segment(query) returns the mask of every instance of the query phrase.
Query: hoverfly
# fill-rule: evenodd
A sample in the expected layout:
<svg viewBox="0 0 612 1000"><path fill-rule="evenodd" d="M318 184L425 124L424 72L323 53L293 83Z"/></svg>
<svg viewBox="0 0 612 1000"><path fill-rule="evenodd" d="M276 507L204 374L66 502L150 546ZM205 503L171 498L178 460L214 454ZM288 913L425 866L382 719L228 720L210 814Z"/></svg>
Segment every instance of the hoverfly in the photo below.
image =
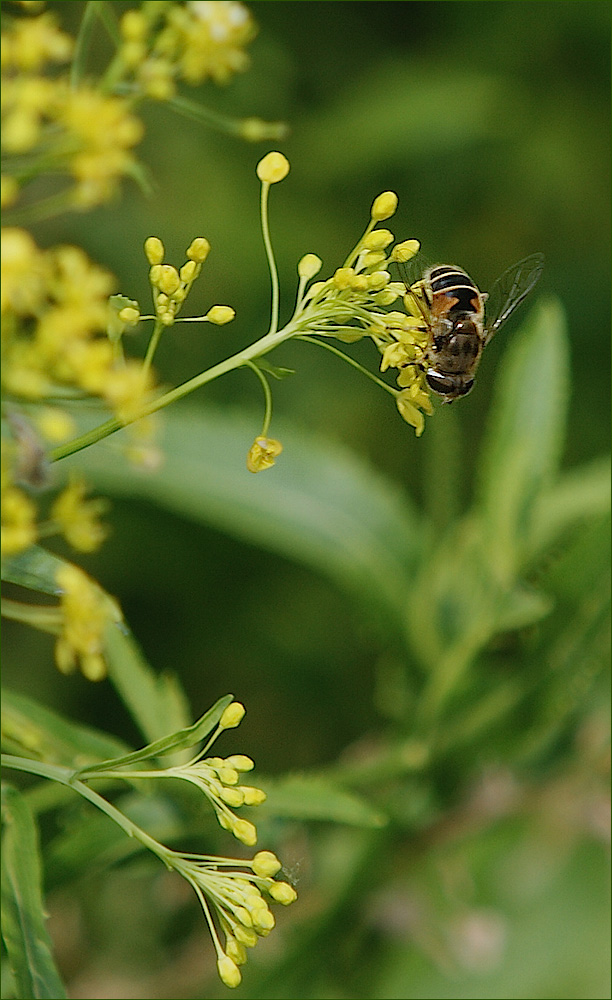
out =
<svg viewBox="0 0 612 1000"><path fill-rule="evenodd" d="M495 283L489 294L481 292L464 269L449 265L439 265L427 268L419 281L410 285L406 282L406 304L411 312L421 316L429 335L423 366L429 387L449 403L471 391L478 366L484 348L504 323L531 291L539 279L543 269L544 259L542 254L536 252L507 269Z"/></svg>

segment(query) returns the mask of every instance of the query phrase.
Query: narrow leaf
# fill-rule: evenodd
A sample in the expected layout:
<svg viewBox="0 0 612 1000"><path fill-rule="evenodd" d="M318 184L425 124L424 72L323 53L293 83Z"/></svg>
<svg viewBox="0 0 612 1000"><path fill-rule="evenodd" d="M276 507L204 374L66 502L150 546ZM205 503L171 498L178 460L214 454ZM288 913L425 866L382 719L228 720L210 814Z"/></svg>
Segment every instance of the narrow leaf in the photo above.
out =
<svg viewBox="0 0 612 1000"><path fill-rule="evenodd" d="M511 579L518 570L531 546L535 518L541 496L550 486L557 467L564 438L569 381L569 368L567 338L563 310L556 300L540 302L523 328L511 341L497 385L492 407L492 417L481 463L481 482L479 502L484 516L490 560L500 578Z"/></svg>
<svg viewBox="0 0 612 1000"><path fill-rule="evenodd" d="M96 765L82 769L75 777L80 778L96 773L141 762L156 757L165 755L173 751L190 748L205 738L216 726L224 710L233 700L233 695L226 695L219 699L212 708L195 723L191 726L165 736L132 753L108 760Z"/></svg>
<svg viewBox="0 0 612 1000"><path fill-rule="evenodd" d="M257 422L243 415L181 404L166 411L160 443L166 460L158 471L146 472L117 461L115 452L103 447L90 448L78 455L79 466L105 492L149 499L178 514L214 526L248 542L259 545L325 573L341 587L357 595L369 607L374 605L401 624L405 595L422 547L423 527L407 496L350 451L281 423L274 423L274 435L281 440L284 449L274 468L255 476L246 470L246 455L256 432Z"/></svg>
<svg viewBox="0 0 612 1000"><path fill-rule="evenodd" d="M384 826L387 821L385 815L371 805L364 799L352 792L346 791L341 785L324 777L305 775L292 775L285 778L276 780L268 779L258 780L258 784L266 791L267 797L265 809L270 811L273 816L283 816L298 819L320 820L370 828L378 828Z"/></svg>
<svg viewBox="0 0 612 1000"><path fill-rule="evenodd" d="M51 943L45 924L38 832L32 815L21 793L10 787L3 792L3 814L5 830L2 840L2 900L3 920L2 933L17 990L17 996L24 998L51 998L61 1000L67 996L52 955Z"/></svg>
<svg viewBox="0 0 612 1000"><path fill-rule="evenodd" d="M52 763L70 767L82 767L86 763L125 753L128 748L121 740L92 728L68 720L25 695L3 690L2 695L2 744L11 752L16 752Z"/></svg>

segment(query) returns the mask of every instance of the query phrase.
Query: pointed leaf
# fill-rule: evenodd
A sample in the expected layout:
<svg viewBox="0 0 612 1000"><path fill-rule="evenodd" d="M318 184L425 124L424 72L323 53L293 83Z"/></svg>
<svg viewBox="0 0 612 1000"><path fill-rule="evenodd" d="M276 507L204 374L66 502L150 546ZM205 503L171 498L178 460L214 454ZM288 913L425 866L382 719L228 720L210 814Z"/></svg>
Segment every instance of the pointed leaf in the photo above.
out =
<svg viewBox="0 0 612 1000"><path fill-rule="evenodd" d="M162 756L177 750L188 749L205 738L216 726L224 710L233 700L233 695L226 695L219 699L211 709L194 724L157 740L138 750L122 756L107 760L99 764L84 768L78 773L77 777L81 778L100 772L126 766L156 757Z"/></svg>
<svg viewBox="0 0 612 1000"><path fill-rule="evenodd" d="M181 404L166 411L160 443L166 460L159 470L149 473L117 461L115 452L103 447L90 448L76 456L80 466L102 491L151 500L181 515L209 524L247 541L269 549L325 573L340 586L358 595L369 607L374 604L401 623L407 588L420 554L423 534L422 522L400 490L346 449L275 421L274 434L282 441L284 449L274 468L254 476L246 470L246 454L252 442L257 423L244 415Z"/></svg>
<svg viewBox="0 0 612 1000"><path fill-rule="evenodd" d="M480 506L484 515L490 559L500 578L511 579L521 565L530 548L539 501L544 491L548 489L557 467L564 436L568 395L569 369L567 338L563 311L556 299L542 302L533 311L527 323L510 343L497 384L492 409L492 417L481 464Z"/></svg>
<svg viewBox="0 0 612 1000"><path fill-rule="evenodd" d="M2 907L3 917L2 934L17 989L17 996L25 998L51 998L61 1000L67 996L52 955L51 943L45 924L38 832L31 812L20 792L11 787L3 789L3 814L5 830L2 840Z"/></svg>
<svg viewBox="0 0 612 1000"><path fill-rule="evenodd" d="M387 821L386 817L361 797L330 779L325 777L306 775L291 775L286 778L259 780L259 785L266 791L267 797L265 808L275 816L283 816L298 819L319 820L371 828L377 828L385 825Z"/></svg>

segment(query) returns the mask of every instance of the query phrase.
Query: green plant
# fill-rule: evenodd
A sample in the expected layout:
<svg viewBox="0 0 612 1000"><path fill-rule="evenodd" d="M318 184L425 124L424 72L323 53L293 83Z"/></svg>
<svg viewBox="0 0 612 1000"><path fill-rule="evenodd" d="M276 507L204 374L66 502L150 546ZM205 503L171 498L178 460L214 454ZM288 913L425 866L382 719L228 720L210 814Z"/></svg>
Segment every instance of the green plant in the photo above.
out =
<svg viewBox="0 0 612 1000"><path fill-rule="evenodd" d="M416 240L392 246L392 234L376 226L393 214L398 200L388 191L374 201L367 230L331 277L310 285L322 262L312 253L300 258L296 307L287 324L279 325L280 292L268 228L267 203L270 186L286 177L289 162L276 151L260 160L263 234L273 284L269 330L251 344L172 390L156 388L151 365L160 340L180 321L224 324L234 317L230 306L213 305L202 317L183 317L184 302L208 254L208 240L196 236L180 269L164 263L164 247L156 236L145 243L155 310L149 318L129 296L112 296L110 278L74 247L40 251L22 228L5 233L7 373L3 578L17 589L3 602L6 615L54 635L57 666L67 674L78 667L91 681L107 676L146 744L140 751L100 729L75 723L29 696L5 692L3 708L4 763L41 781L4 787L4 938L13 975L6 996L64 996L44 921L43 869L52 885L67 885L91 869L138 862L147 850L191 884L211 927L222 981L236 987L247 948L273 928L269 901L291 903L296 890L275 879L281 864L269 850L249 859L200 854L202 833L217 845L216 821L248 848L256 843L255 825L232 811L257 805L260 826L275 844L290 825L325 823L315 856L326 895L310 917L293 916L300 931L278 961L285 995L325 995L322 955L344 949L325 940L332 919L344 928L348 901L364 898L357 885L388 891L407 842L423 870L436 869L437 847L457 820L485 829L525 808L530 787L547 787L548 771L563 773L598 711L596 698L608 641L607 532L609 465L603 459L569 472L559 470L568 406L569 360L563 307L556 299L541 299L505 351L468 511L453 510L452 410L434 412L419 365L425 337L414 316L387 308L401 301L402 284L392 280L386 266L414 254ZM85 481L113 497L139 497L181 517L209 525L312 569L347 595L381 652L374 700L384 727L337 761L312 771L260 779L258 788L239 783L253 762L243 754L207 758L212 739L241 722L243 707L225 695L195 725L177 674L157 674L146 663L115 601L78 567L39 544L58 530L75 549L88 553L103 541L102 501L85 500ZM88 4L70 71L71 91L59 76L52 100L28 138L20 89L28 75L29 39L21 19L8 30L15 50L8 77L17 95L8 133L15 166L7 192L59 165L75 170L67 189L28 205L14 204L16 223L66 207L85 208L108 197L121 173L140 174L130 149L140 135L135 112L144 95L187 109L174 92L175 75L188 75L195 27L184 19L199 5L145 4L128 12L119 29L105 4ZM291 339L314 343L343 358L394 397L403 417L421 434L426 413L435 448L429 475L430 503L422 509L354 454L281 421L275 423L284 451L275 471L245 490L244 443L253 440L252 422L241 413L178 399L238 368L253 372L264 390L265 420L246 458L250 472L268 469L280 453L280 441L269 437L272 381L292 374L268 361L267 352ZM73 92L91 108L92 88L84 83L84 61L95 14L106 24L116 47L95 94L95 107L111 116L120 149L92 149L67 128ZM347 344L370 337L386 365L397 363L402 378L399 391L327 341L330 336ZM68 58L70 43L44 14L37 23L45 57ZM49 460L68 470L67 482L48 510L38 490L47 484ZM144 472L98 444L124 427L130 456L146 459ZM150 321L154 326L142 361L122 347L131 328ZM364 973L379 996L385 980L363 961L345 988L356 996ZM498 798L489 805L472 792L474 777L490 771ZM413 935L424 954L436 952L424 918ZM252 124L226 127L256 139L266 128ZM163 409L163 423L154 433L145 418ZM214 807L205 818L191 785ZM257 609L272 628L275 608ZM305 986L299 970L319 965ZM23 601L23 589L41 595L35 604ZM599 761L597 740L584 752ZM240 42L253 30L247 18ZM75 813L77 795L87 804Z"/></svg>

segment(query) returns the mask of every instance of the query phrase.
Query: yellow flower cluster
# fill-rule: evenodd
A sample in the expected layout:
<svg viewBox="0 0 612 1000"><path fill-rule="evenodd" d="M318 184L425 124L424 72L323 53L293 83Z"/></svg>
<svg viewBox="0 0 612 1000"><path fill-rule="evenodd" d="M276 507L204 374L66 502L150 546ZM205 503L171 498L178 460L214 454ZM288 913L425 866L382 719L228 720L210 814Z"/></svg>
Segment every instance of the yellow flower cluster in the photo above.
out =
<svg viewBox="0 0 612 1000"><path fill-rule="evenodd" d="M186 251L187 261L180 269L168 264L163 263L165 252L162 241L156 237L150 237L144 242L145 253L150 264L149 278L152 289L155 313L162 325L169 326L173 324L194 282L200 274L202 266L210 251L210 243L203 237L195 238ZM201 319L217 325L224 325L235 318L234 308L224 305L213 305ZM124 318L127 310L123 310Z"/></svg>
<svg viewBox="0 0 612 1000"><path fill-rule="evenodd" d="M197 786L205 795L214 807L220 826L232 833L240 842L252 847L257 841L257 832L254 824L245 819L236 817L232 810L243 805L256 806L265 801L266 796L263 791L253 786L239 785L240 773L251 771L255 764L251 759L243 755L234 755L227 758L214 757L194 760L187 764L169 768L162 772L165 776L184 779Z"/></svg>
<svg viewBox="0 0 612 1000"><path fill-rule="evenodd" d="M2 288L0 299L2 318L3 355L2 385L11 396L31 400L39 400L59 389L77 389L86 395L100 397L112 408L120 420L127 420L138 411L151 385L150 374L143 372L141 363L118 358L106 333L108 318L108 298L113 282L111 275L90 262L82 250L71 245L41 251L25 230L13 228L3 230L1 253Z"/></svg>
<svg viewBox="0 0 612 1000"><path fill-rule="evenodd" d="M422 317L399 311L388 311L387 307L406 295L406 287L403 282L390 280L389 264L404 264L419 251L419 242L413 239L393 245L395 237L388 229L374 227L395 212L398 200L395 192L383 192L372 204L370 225L343 265L327 280L313 283L306 291L307 280L319 271L320 261L314 254L307 254L298 265L300 281L296 311L292 320L301 332L333 337L348 344L369 336L382 354L381 372L393 367L400 369L397 379L400 390L395 396L400 415L414 427L418 437L424 429L424 415L433 413L430 394L421 364L428 343L428 333Z"/></svg>
<svg viewBox="0 0 612 1000"><path fill-rule="evenodd" d="M67 204L83 211L112 197L120 177L132 172L136 162L131 150L142 139L143 129L140 120L130 113L130 103L126 98L107 95L86 86L72 87L67 73L56 74L55 67L71 58L73 47L72 38L60 31L52 14L45 13L36 17L12 20L2 35L1 61L2 79L2 149L8 165L3 180L3 204L10 204L33 173L32 166L38 155L46 171L70 175L71 181ZM28 154L27 165L23 154Z"/></svg>
<svg viewBox="0 0 612 1000"><path fill-rule="evenodd" d="M61 591L60 608L62 619L61 631L55 645L55 660L60 671L66 674L72 673L78 665L86 678L92 681L101 680L107 672L103 654L103 641L104 631L109 619L108 611L102 591L84 572L74 565L66 564L58 572L56 578Z"/></svg>
<svg viewBox="0 0 612 1000"><path fill-rule="evenodd" d="M127 77L132 79L141 92L154 99L167 100L175 94L176 80L182 79L193 86L211 78L217 83L226 83L234 73L245 70L248 65L248 58L243 50L255 35L255 25L246 7L235 0L192 0L186 3L158 4L143 3L140 8L127 11L121 21L122 45L117 56Z"/></svg>

